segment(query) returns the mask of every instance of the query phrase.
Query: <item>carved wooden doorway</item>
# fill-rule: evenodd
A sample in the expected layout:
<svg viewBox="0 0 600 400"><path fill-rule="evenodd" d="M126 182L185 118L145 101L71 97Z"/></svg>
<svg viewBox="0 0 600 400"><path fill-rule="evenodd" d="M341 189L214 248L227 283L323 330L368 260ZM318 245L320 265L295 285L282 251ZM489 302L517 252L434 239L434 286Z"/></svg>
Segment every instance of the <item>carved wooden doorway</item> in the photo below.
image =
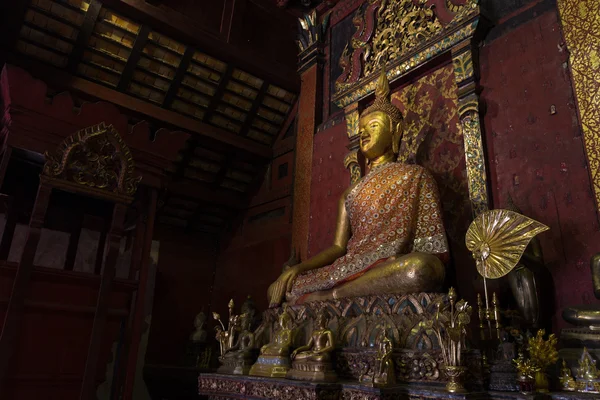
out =
<svg viewBox="0 0 600 400"><path fill-rule="evenodd" d="M63 282L65 278L92 281L91 288L79 288L88 291L88 296L96 296L92 301L93 315L83 376L80 381L80 399L90 399L95 397L100 354L102 350L108 315L114 302L113 290L117 263L127 215L138 218L137 214L131 212L140 178L135 176L133 160L130 151L114 128L101 124L80 131L65 139L55 151L46 156L23 250L14 277L0 337L0 393L6 385L7 372L16 359L12 356L19 342L23 327L25 307L31 303L31 297L37 288L33 288L32 273L37 272L34 263L43 228L51 224L47 214L55 203L72 204L74 214L90 213L104 221L93 271L87 272L94 277L86 277L84 272L73 273L78 237L70 241L63 269L55 272L57 282ZM146 241L146 232L142 231L138 234L137 249L132 252L132 265L140 265L144 254L142 247ZM149 197L150 209L156 209L156 194L154 190ZM125 302L128 306L132 300L131 294L138 287L132 284ZM136 268L129 268L130 281L136 278ZM82 204L86 204L88 209L84 210ZM141 203L137 201L138 212ZM151 224L145 224L152 231ZM140 270L140 281L143 274Z"/></svg>

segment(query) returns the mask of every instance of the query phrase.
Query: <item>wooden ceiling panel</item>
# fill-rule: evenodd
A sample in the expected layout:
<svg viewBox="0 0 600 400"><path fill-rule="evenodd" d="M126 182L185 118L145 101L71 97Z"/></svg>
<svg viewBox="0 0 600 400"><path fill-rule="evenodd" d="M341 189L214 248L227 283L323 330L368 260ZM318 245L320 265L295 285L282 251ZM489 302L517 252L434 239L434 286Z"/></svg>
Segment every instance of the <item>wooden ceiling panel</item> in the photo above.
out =
<svg viewBox="0 0 600 400"><path fill-rule="evenodd" d="M95 86L89 94L123 107L143 113L135 117L157 119L153 123L177 128L194 133L186 147L182 149L177 161L167 169L172 175L173 183L169 184L167 200L159 220L172 225L189 227L188 219L199 225L224 224L231 216L215 217L207 206L215 203L231 209L243 209L249 191L270 154L270 148L282 129L296 99L296 95L270 81L271 73L262 76L226 62L186 42L162 25L148 26L147 21L128 14L114 1L82 0L32 0L24 15L20 35L13 48L16 52L64 69L73 79L66 79L78 88ZM173 0L166 8L191 15L201 11L217 25L221 23L224 1L196 2L189 0ZM262 39L267 47L280 40L267 37L268 25L263 15L251 22L258 29L247 37L253 46ZM250 0L247 16L255 17L259 11ZM131 1L124 1L132 8Z"/></svg>

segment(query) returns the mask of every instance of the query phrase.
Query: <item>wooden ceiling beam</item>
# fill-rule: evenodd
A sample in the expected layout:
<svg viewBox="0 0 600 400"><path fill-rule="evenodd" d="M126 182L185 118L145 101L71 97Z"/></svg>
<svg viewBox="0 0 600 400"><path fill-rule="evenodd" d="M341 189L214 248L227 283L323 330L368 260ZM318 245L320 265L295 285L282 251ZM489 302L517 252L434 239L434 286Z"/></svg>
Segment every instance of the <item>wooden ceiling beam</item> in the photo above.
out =
<svg viewBox="0 0 600 400"><path fill-rule="evenodd" d="M217 189L213 188L209 185L204 185L196 182L192 183L188 180L181 180L183 181L173 182L168 185L168 190L170 191L172 196L187 198L212 204L216 204L230 209L241 210L246 208L248 203L245 195L236 193L225 189Z"/></svg>
<svg viewBox="0 0 600 400"><path fill-rule="evenodd" d="M248 133L256 116L257 116L258 110L262 104L267 91L269 85L268 82L264 81L258 92L257 96L253 103L251 108L245 120L240 133L243 136L247 136Z"/></svg>
<svg viewBox="0 0 600 400"><path fill-rule="evenodd" d="M117 91L126 92L132 78L135 70L140 60L143 51L148 39L151 29L149 25L142 25L142 26L136 37L133 47L127 60L127 62L121 74L117 88Z"/></svg>
<svg viewBox="0 0 600 400"><path fill-rule="evenodd" d="M95 25L99 15L102 5L99 0L91 0L87 11L85 15L84 21L78 34L77 39L68 61L67 70L72 73L75 73L79 64L83 58L86 47L93 33Z"/></svg>
<svg viewBox="0 0 600 400"><path fill-rule="evenodd" d="M187 70L190 65L193 55L196 50L193 46L188 46L185 51L180 63L176 71L175 75L171 84L165 96L162 106L165 108L170 109L173 102L179 90L180 85Z"/></svg>
<svg viewBox="0 0 600 400"><path fill-rule="evenodd" d="M232 148L239 152L248 154L257 158L271 160L273 151L270 147L227 131L223 129L182 115L173 111L167 110L129 95L90 81L86 79L73 76L62 70L35 61L24 57L12 54L8 56L8 61L24 68L35 77L44 81L52 88L60 90L67 90L86 95L88 97L112 103L121 109L126 110L128 114L140 117L141 119L160 122L164 128L173 128L188 132L199 138L207 139L212 142Z"/></svg>

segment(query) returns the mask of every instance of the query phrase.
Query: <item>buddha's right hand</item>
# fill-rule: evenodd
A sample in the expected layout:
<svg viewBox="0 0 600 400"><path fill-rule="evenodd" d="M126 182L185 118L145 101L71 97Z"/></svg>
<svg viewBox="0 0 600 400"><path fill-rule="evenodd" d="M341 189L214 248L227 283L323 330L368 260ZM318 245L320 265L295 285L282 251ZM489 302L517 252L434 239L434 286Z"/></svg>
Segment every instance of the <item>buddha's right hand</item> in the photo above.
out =
<svg viewBox="0 0 600 400"><path fill-rule="evenodd" d="M283 302L286 292L290 292L294 281L296 277L300 272L299 266L294 266L285 270L275 282L270 286L268 290L268 294L270 305L269 307L274 307L279 306Z"/></svg>

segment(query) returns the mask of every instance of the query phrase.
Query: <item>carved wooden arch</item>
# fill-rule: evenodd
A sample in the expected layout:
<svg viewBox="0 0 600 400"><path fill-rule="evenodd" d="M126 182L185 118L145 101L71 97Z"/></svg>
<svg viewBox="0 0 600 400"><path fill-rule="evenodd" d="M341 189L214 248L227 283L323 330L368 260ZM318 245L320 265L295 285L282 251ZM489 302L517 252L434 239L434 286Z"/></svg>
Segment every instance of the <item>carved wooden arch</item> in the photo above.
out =
<svg viewBox="0 0 600 400"><path fill-rule="evenodd" d="M64 139L54 152L45 154L46 160L43 169L41 179L53 186L118 202L130 203L134 196L141 178L135 176L135 167L131 152L113 125L100 124L83 129Z"/></svg>
<svg viewBox="0 0 600 400"><path fill-rule="evenodd" d="M364 172L357 160L358 138L359 104L374 92L381 66L385 65L390 84L397 81L441 55L451 53L457 90L460 125L463 134L470 201L475 215L488 209L488 192L479 108L479 98L476 92L476 72L473 58L474 38L480 19L479 0L368 0L357 11L353 19L356 30L346 47L340 61L343 72L336 81L336 91L333 98L337 105L345 110L350 152L345 161L345 166L350 169L353 182L361 177ZM414 138L418 141L413 143L412 150L419 145L423 138Z"/></svg>

